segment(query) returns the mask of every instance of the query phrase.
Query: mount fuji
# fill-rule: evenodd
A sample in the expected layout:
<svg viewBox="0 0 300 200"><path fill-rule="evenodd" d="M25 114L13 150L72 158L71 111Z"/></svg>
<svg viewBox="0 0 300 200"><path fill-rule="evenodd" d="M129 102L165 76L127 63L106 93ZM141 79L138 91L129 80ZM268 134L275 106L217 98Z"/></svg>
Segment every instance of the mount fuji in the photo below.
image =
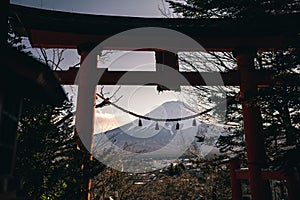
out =
<svg viewBox="0 0 300 200"><path fill-rule="evenodd" d="M209 124L195 118L196 124L193 123L193 119L178 121L179 125L179 129L176 128L176 122L166 122L168 121L159 122L148 120L142 120L142 126L139 126L139 120L137 119L127 124L106 132L94 135L94 145L93 156L106 163L115 165L117 160L125 160L129 161L136 160L165 160L176 159L189 152L200 157L204 157L213 152L218 152L214 145L219 137L220 136L227 133L226 127L213 124ZM180 101L171 101L164 103L145 115L147 117L163 119L169 119L180 118L197 114L193 110ZM200 138L204 138L202 142L196 141Z"/></svg>

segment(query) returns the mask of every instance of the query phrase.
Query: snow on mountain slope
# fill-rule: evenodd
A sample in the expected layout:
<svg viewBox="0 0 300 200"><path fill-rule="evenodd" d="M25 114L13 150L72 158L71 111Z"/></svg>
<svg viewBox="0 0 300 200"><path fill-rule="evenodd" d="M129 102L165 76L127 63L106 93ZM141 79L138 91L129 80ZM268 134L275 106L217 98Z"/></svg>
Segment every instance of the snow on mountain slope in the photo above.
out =
<svg viewBox="0 0 300 200"><path fill-rule="evenodd" d="M193 119L179 121L179 130L176 129L176 122L158 122L159 130L155 129L157 122L149 120L142 120L142 126L138 126L138 119L132 122L104 133L96 134L94 137L94 147L93 156L110 165L116 165L116 162L122 161L119 167L124 168L124 164L128 161L138 160L138 161L150 159L176 159L185 153L189 149L194 154L201 156L205 156L210 153L210 151L215 150L214 145L220 135L225 133L226 129L221 126L205 123L198 119L197 120L196 126L193 126ZM196 114L180 101L172 101L170 102L166 102L148 113L146 116L154 118L164 118L171 119L189 116ZM204 142L197 142L197 137L204 137Z"/></svg>

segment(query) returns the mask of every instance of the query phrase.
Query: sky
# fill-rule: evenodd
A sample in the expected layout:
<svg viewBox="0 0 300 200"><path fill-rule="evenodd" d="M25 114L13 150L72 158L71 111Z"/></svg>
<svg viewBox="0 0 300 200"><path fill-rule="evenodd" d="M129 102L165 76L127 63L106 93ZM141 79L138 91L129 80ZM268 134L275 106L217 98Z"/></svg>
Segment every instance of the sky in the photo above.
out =
<svg viewBox="0 0 300 200"><path fill-rule="evenodd" d="M43 8L45 9L67 11L72 12L87 13L91 14L108 15L134 16L145 17L159 17L163 15L161 13L158 7L163 8L163 0L84 0L86 1L80 0L12 0L9 2L16 4L27 5L33 7Z"/></svg>

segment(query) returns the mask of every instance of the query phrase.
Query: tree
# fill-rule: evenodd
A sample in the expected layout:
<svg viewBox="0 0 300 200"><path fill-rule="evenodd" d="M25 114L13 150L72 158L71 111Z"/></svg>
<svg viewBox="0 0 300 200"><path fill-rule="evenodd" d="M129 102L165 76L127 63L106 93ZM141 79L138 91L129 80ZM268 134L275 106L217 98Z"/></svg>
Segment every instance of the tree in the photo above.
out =
<svg viewBox="0 0 300 200"><path fill-rule="evenodd" d="M64 112L70 109L70 104L67 103L60 108L56 108L46 105L34 105L29 99L24 102L24 108L20 124L18 139L18 145L16 171L16 175L22 179L23 185L22 196L32 199L66 199L66 197L76 199L80 193L80 188L78 184L80 173L80 165L76 148L76 138L74 137L74 128L72 124L72 119L68 119L63 124L56 126L55 122L61 117L63 116Z"/></svg>
<svg viewBox="0 0 300 200"><path fill-rule="evenodd" d="M180 162L178 163L173 163L163 169L151 172L138 174L125 173L112 169L108 168L93 179L93 199L97 199L101 200L110 196L114 197L117 192L118 196L116 199L160 199L164 200L179 199L199 199L208 200L213 199L217 200L230 199L230 188L228 167L224 161L212 162L215 165L210 165L206 158L196 163L192 163L192 161L186 165Z"/></svg>
<svg viewBox="0 0 300 200"><path fill-rule="evenodd" d="M180 13L184 17L196 18L227 17L236 17L241 18L251 17L259 15L268 15L281 14L292 13L300 10L300 4L298 0L288 0L284 1L280 0L269 1L265 0L258 0L254 1L250 0L243 0L237 1L227 0L221 1L213 0L209 1L193 0L186 0L180 1L166 0L167 3L169 3L171 9L173 9L175 13Z"/></svg>
<svg viewBox="0 0 300 200"><path fill-rule="evenodd" d="M20 123L17 148L18 147L17 155L16 174L21 180L23 184L23 190L19 192L21 196L32 199L79 199L81 195L85 192L85 188L84 181L88 178L96 175L105 168L104 165L100 164L96 161L88 161L89 152L80 144L78 136L74 135L74 128L73 117L64 118L69 113L72 108L71 104L67 102L61 107L54 107L46 105L35 105L29 100L24 100L24 109ZM86 166L91 171L87 172L82 170L82 165ZM58 123L63 118L65 123Z"/></svg>

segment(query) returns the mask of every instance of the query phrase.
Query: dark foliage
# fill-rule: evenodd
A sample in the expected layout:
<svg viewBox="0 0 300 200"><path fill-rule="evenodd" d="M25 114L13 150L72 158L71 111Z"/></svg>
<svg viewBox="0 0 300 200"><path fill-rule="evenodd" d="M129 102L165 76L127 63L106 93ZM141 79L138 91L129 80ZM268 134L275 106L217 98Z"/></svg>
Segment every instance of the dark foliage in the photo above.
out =
<svg viewBox="0 0 300 200"><path fill-rule="evenodd" d="M264 15L284 14L296 12L300 12L300 2L297 0L275 0L271 1L263 0L241 0L237 1L233 0L222 0L224 1L214 0L205 1L199 0L190 0L178 1L166 0L175 13L180 13L185 17L194 18L205 17L209 18L214 17L251 17L259 15L263 16Z"/></svg>

